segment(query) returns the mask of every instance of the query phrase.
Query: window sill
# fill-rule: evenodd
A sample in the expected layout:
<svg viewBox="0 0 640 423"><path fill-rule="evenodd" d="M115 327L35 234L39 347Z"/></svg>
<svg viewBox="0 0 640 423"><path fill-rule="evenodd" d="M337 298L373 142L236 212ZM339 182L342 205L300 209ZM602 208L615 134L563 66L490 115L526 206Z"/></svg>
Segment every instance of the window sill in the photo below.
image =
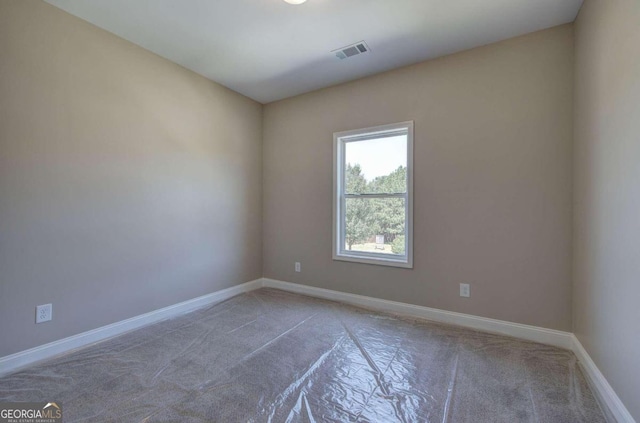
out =
<svg viewBox="0 0 640 423"><path fill-rule="evenodd" d="M351 255L343 254L334 254L333 260L351 262L365 264L395 267L412 269L413 265L410 259L404 258L399 259L385 258L380 257L380 258L367 257L355 254Z"/></svg>

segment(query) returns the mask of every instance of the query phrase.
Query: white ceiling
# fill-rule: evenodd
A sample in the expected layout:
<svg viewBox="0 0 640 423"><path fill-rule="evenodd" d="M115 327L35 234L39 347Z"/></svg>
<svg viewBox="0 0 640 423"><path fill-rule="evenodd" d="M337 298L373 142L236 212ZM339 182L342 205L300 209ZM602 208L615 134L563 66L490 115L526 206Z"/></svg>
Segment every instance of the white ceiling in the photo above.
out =
<svg viewBox="0 0 640 423"><path fill-rule="evenodd" d="M60 8L260 102L265 103L395 68L573 21L583 0L309 0L301 5L290 5L281 0L46 0ZM371 49L370 53L343 60L337 59L330 51L364 39Z"/></svg>

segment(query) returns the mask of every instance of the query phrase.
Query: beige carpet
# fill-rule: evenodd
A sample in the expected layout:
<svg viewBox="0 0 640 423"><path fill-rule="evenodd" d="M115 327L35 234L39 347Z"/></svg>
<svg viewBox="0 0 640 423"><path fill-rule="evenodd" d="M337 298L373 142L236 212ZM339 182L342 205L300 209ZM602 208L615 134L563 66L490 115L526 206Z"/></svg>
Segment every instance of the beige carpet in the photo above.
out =
<svg viewBox="0 0 640 423"><path fill-rule="evenodd" d="M275 290L262 289L205 309L132 332L0 379L0 401L55 401L62 404L66 422L143 422L554 422L604 422L604 418L571 351L440 324L399 318Z"/></svg>

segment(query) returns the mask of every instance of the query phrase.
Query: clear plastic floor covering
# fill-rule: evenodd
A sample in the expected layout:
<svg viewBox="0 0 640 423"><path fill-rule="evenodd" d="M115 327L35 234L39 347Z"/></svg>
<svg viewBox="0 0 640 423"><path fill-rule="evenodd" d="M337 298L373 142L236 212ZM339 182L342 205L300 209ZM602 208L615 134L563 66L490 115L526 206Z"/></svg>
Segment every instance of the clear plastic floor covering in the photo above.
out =
<svg viewBox="0 0 640 423"><path fill-rule="evenodd" d="M604 417L582 374L573 353L561 349L446 325L400 318L275 290L262 289L71 353L0 379L0 401L56 401L62 404L66 422L268 422L604 422Z"/></svg>

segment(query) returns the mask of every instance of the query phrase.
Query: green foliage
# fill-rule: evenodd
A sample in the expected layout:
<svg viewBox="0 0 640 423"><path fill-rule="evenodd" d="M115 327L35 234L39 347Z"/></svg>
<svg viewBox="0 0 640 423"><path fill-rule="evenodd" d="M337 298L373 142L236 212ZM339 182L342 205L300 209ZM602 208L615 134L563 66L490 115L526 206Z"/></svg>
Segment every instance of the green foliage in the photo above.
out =
<svg viewBox="0 0 640 423"><path fill-rule="evenodd" d="M404 255L405 253L405 236L403 235L399 235L393 240L391 248L393 253L395 254Z"/></svg>
<svg viewBox="0 0 640 423"><path fill-rule="evenodd" d="M399 236L404 234L405 214L404 198L355 198L347 200L345 215L345 240L349 249L355 244L365 243L370 238L376 235L384 235L385 243L392 242ZM406 192L406 167L401 166L389 175L378 177L369 182L365 179L360 164L348 164L346 169L345 178L346 192L350 194L401 193ZM399 254L404 254L404 242L402 242L402 250Z"/></svg>
<svg viewBox="0 0 640 423"><path fill-rule="evenodd" d="M377 177L368 184L366 192L369 193L406 193L406 167L401 166L388 175Z"/></svg>
<svg viewBox="0 0 640 423"><path fill-rule="evenodd" d="M354 243L365 240L372 235L374 229L371 225L371 214L372 210L370 202L366 200L356 199L347 199L345 210L345 240L350 251ZM367 187L367 182L362 173L360 165L354 165L348 164L346 171L345 178L346 192L351 194L356 193L363 193Z"/></svg>

